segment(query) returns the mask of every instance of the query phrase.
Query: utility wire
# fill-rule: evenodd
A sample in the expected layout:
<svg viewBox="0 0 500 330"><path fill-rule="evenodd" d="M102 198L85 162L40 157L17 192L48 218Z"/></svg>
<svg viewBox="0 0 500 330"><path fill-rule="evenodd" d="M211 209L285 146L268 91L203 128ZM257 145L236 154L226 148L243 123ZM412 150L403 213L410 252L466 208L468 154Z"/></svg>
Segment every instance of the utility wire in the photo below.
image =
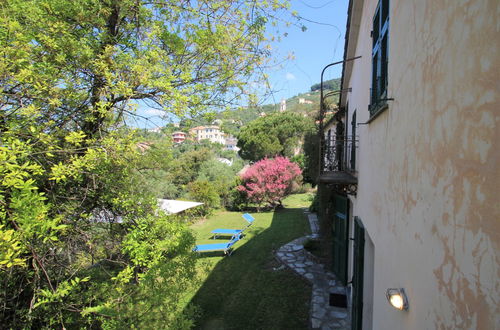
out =
<svg viewBox="0 0 500 330"><path fill-rule="evenodd" d="M314 9L320 9L325 7L334 2L335 1L330 1L320 6L312 6L308 4L301 0L300 1L301 3L307 7Z"/></svg>

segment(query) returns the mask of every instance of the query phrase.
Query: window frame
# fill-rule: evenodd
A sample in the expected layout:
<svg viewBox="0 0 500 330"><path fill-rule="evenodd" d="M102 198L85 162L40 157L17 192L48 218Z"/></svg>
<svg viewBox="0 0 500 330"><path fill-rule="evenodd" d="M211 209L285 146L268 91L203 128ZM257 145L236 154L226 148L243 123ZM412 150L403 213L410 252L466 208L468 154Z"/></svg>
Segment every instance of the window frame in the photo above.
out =
<svg viewBox="0 0 500 330"><path fill-rule="evenodd" d="M389 8L390 10L389 0L379 0L377 7L374 14L372 23L373 28L372 33L372 78L370 94L370 102L369 107L370 117L373 117L388 107L387 102L388 70L389 31L389 25L390 21Z"/></svg>

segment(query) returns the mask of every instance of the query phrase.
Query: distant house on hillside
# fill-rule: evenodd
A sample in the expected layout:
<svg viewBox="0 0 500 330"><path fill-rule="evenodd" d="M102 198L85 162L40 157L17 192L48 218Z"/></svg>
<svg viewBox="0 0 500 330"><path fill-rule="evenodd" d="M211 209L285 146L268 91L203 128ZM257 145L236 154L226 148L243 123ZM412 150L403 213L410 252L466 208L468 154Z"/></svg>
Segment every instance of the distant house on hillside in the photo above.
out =
<svg viewBox="0 0 500 330"><path fill-rule="evenodd" d="M162 128L160 127L154 127L156 128L148 129L148 132L157 133L161 133Z"/></svg>
<svg viewBox="0 0 500 330"><path fill-rule="evenodd" d="M313 104L313 101L305 99L306 98L299 98L299 104Z"/></svg>
<svg viewBox="0 0 500 330"><path fill-rule="evenodd" d="M207 139L214 143L225 144L225 133L220 130L219 126L211 125L209 126L198 126L190 129L189 131L190 135L194 138L195 141L199 142L199 141Z"/></svg>
<svg viewBox="0 0 500 330"><path fill-rule="evenodd" d="M282 99L280 105L280 112L285 112L287 108L287 104L286 99Z"/></svg>
<svg viewBox="0 0 500 330"><path fill-rule="evenodd" d="M181 131L177 131L172 133L172 138L174 143L182 143L186 138L187 134Z"/></svg>
<svg viewBox="0 0 500 330"><path fill-rule="evenodd" d="M238 141L237 138L231 135L231 136L226 137L225 144L225 149L229 150L238 151L239 151L240 147L239 149L237 146Z"/></svg>

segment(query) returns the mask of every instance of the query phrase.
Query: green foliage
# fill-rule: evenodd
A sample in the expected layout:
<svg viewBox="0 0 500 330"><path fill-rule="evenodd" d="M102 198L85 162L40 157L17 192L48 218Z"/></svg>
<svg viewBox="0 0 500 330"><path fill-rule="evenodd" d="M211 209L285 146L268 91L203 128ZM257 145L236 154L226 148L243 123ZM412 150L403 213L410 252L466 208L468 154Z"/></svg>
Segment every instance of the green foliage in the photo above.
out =
<svg viewBox="0 0 500 330"><path fill-rule="evenodd" d="M242 184L242 180L238 177L235 182L235 186L231 188L231 189L228 193L227 201L225 206L227 210L236 211L241 211L245 210L248 206L249 202L245 193L239 190L238 187Z"/></svg>
<svg viewBox="0 0 500 330"><path fill-rule="evenodd" d="M294 149L298 147L300 142L303 137L312 127L312 123L304 117L293 113L285 112L283 113L276 113L256 119L243 128L238 136L238 147L242 149L238 152L243 159L256 161L265 157L272 157L278 155L290 157L294 155Z"/></svg>
<svg viewBox="0 0 500 330"><path fill-rule="evenodd" d="M320 210L319 205L320 202L318 194L316 192L313 197L311 203L311 205L309 207L309 211L312 212L318 212Z"/></svg>
<svg viewBox="0 0 500 330"><path fill-rule="evenodd" d="M159 213L157 216L151 216L144 218L131 230L126 235L122 245L122 251L131 259L131 264L120 271L108 281L104 298L100 303L83 309L83 315L99 315L102 319L102 327L115 329L128 328L160 328L167 324L176 329L176 324L190 324L189 319L191 315L184 313L177 303L182 296L185 289L191 286L196 275L194 271L195 256L190 252L194 242L191 234L186 229L182 221Z"/></svg>
<svg viewBox="0 0 500 330"><path fill-rule="evenodd" d="M335 91L340 90L340 86L341 80L340 78L338 78L329 80L323 82L323 87L324 91L326 90L330 90ZM320 90L321 84L319 83L315 84L313 84L310 88L311 91L315 91Z"/></svg>
<svg viewBox="0 0 500 330"><path fill-rule="evenodd" d="M216 189L220 202L206 204L198 210L193 210L192 215L203 215L220 206L227 207L231 205L233 188L237 186L236 173L244 166L243 162L234 151L222 149L222 145L208 142L198 143L186 142L176 146L173 150L170 143L164 138L150 144L149 148L142 152L141 168L137 169L136 174L140 183L136 189L145 194L149 194L158 198L175 199L180 197L202 201L193 198L193 194L189 194L190 190L190 184L196 181L207 181ZM232 165L224 164L221 159L231 161Z"/></svg>
<svg viewBox="0 0 500 330"><path fill-rule="evenodd" d="M320 154L319 145L319 140L318 133L314 131L310 131L305 135L303 149L304 149L303 170L303 178L305 182L312 184L313 186L317 184L317 180L319 175L319 152Z"/></svg>
<svg viewBox="0 0 500 330"><path fill-rule="evenodd" d="M238 135L241 129L249 123L258 118L263 114L269 115L277 112L280 108L280 104L266 104L262 105L254 105L247 107L238 107L231 109L227 109L214 114L208 119L204 114L191 119L182 121L181 126L188 128L200 125L212 125L215 117L220 124L223 131L234 136ZM317 118L320 106L320 83L311 86L311 92L301 93L295 96L286 99L287 111L311 118ZM333 95L329 95L328 92L340 90L340 78L329 80L324 83L324 97L325 107L328 111L332 111L336 109L338 100L338 94ZM326 121L331 115L324 120Z"/></svg>
<svg viewBox="0 0 500 330"><path fill-rule="evenodd" d="M297 164L302 171L303 171L306 165L306 159L304 154L297 154L299 155L294 155L294 156L290 158L290 162L291 161Z"/></svg>
<svg viewBox="0 0 500 330"><path fill-rule="evenodd" d="M152 143L150 139L147 142L148 147L141 151L141 161L138 168L135 169L134 174L139 182L136 188L139 193L150 195L160 198L174 199L178 197L180 193L178 187L171 181L169 171L173 157L172 144L169 138L164 137L154 139Z"/></svg>
<svg viewBox="0 0 500 330"><path fill-rule="evenodd" d="M232 198L231 193L233 188L237 187L237 171L243 167L241 163L233 161L233 165L230 166L216 159L212 159L201 165L198 180L203 179L210 181L215 186L221 201L221 206L227 207L230 206Z"/></svg>
<svg viewBox="0 0 500 330"><path fill-rule="evenodd" d="M210 149L206 148L199 148L201 149L188 151L182 154L177 158L172 161L170 170L171 178L173 183L179 186L186 185L191 182L195 180L197 176L201 166L204 162L209 160L213 156Z"/></svg>
<svg viewBox="0 0 500 330"><path fill-rule="evenodd" d="M4 225L0 225L0 268L10 268L16 266L24 266L26 261L21 258L19 258L22 252L21 247L21 243L14 230L4 230Z"/></svg>
<svg viewBox="0 0 500 330"><path fill-rule="evenodd" d="M156 207L155 193L168 193L158 187L143 185L150 174L175 178L180 185L194 181L201 164L210 158L198 149L183 157L173 158L170 145L161 145L161 136L155 137L155 146L145 153L136 146L143 138L122 127L125 117L134 114L138 101L148 102L171 114L192 116L227 104L227 100L245 96L246 82L255 76L254 69L266 60L264 21L288 5L277 0L253 3L235 0L204 2L158 0L154 2L139 0L104 1L98 0L4 0L0 6L0 83L0 178L0 291L2 328L185 328L190 325L189 316L175 304L194 278L193 239L184 223L175 218L161 215ZM192 165L178 163L179 158Z"/></svg>
<svg viewBox="0 0 500 330"><path fill-rule="evenodd" d="M206 179L198 179L188 184L187 190L189 198L198 202L205 203L201 206L197 207L200 213L200 215L205 216L210 214L214 209L218 209L220 206L220 197L217 188L214 183L211 182Z"/></svg>

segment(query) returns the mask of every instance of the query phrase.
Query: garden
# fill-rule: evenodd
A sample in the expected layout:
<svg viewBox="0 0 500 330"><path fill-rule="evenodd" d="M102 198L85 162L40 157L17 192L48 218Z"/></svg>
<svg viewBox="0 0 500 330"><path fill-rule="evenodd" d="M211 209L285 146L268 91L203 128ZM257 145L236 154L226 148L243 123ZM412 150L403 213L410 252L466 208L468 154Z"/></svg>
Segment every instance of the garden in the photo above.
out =
<svg viewBox="0 0 500 330"><path fill-rule="evenodd" d="M177 145L168 134L141 131L134 122L147 119L144 114L154 112L167 125L188 131L201 118L212 118L223 110L238 111L257 104L257 95L246 87L267 79L262 69L270 59L268 27L288 13L288 1L252 2L238 0L196 1L6 0L0 7L0 41L2 45L0 112L0 280L0 318L3 328L43 329L129 329L187 329L193 327L231 328L240 327L301 328L307 323L308 287L275 264L272 251L308 230L300 208L308 205L299 195L285 201L282 197L300 191L306 171L305 157L294 152L314 125L299 114L271 114L253 124L231 119L229 123L249 129L236 132L242 144L240 153L209 143L191 140ZM227 259L215 254L198 257L192 250L196 243L209 240L210 228L236 226L242 223L241 210L255 207L255 223L235 246L235 254ZM190 200L204 203L197 213L168 214L159 210L158 199Z"/></svg>
<svg viewBox="0 0 500 330"><path fill-rule="evenodd" d="M245 232L245 236L234 245L234 253L230 256L224 256L222 252L212 252L200 253L197 262L197 267L200 278L196 285L188 293L183 303L195 308L195 327L202 329L308 329L311 288L305 281L277 262L273 252L283 245L296 238L311 233L303 209L311 203L311 193L290 195L283 202L284 207L277 210L251 214L256 218L254 222ZM220 211L205 220L194 223L191 228L195 233L197 243L213 243L211 231L215 228L244 228L246 221L241 217L242 213L236 212ZM225 240L221 238L216 241Z"/></svg>

